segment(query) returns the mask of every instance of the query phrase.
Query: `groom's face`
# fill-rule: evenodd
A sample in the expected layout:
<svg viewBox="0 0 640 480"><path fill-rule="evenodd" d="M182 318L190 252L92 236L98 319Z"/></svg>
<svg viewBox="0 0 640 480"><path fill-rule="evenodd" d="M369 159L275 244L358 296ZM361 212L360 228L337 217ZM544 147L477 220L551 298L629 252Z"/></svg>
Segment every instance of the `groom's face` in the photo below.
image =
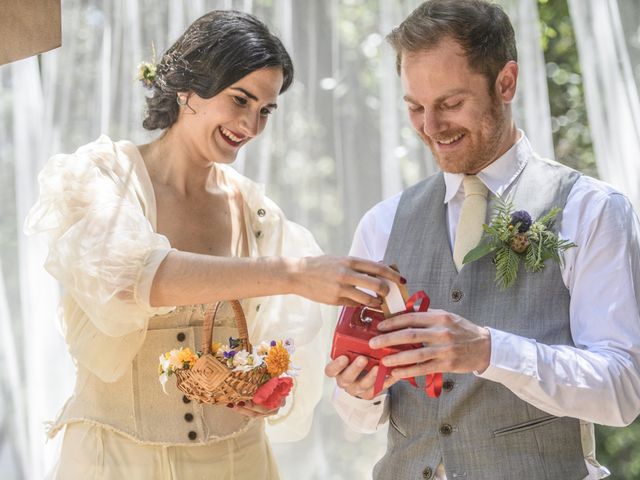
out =
<svg viewBox="0 0 640 480"><path fill-rule="evenodd" d="M499 75L495 85L488 85L488 80L484 75L471 69L461 47L452 39L444 39L432 49L402 54L401 78L410 119L415 129L432 152L441 169L446 172L474 174L495 160L511 146L509 135L513 130L508 106L513 94L504 94L503 76L504 70ZM513 63L511 72L517 74L517 67ZM515 78L513 78L513 93L515 92Z"/></svg>

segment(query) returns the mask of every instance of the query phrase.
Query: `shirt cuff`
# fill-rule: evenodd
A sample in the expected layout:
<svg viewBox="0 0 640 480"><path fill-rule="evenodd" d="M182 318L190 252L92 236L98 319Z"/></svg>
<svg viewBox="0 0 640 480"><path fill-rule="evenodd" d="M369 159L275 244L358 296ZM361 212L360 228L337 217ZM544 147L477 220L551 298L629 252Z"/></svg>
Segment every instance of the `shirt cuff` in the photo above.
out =
<svg viewBox="0 0 640 480"><path fill-rule="evenodd" d="M475 375L481 378L503 383L507 382L512 383L519 378L524 381L533 378L538 378L537 359L537 346L535 340L487 327L491 336L491 352L490 363L486 370L482 373L474 372Z"/></svg>
<svg viewBox="0 0 640 480"><path fill-rule="evenodd" d="M373 433L377 431L380 425L386 421L386 417L388 413L388 407L387 394L385 393L379 395L370 400L363 399L352 396L339 387L336 387L332 397L332 402L338 414L347 425L354 430L361 433Z"/></svg>

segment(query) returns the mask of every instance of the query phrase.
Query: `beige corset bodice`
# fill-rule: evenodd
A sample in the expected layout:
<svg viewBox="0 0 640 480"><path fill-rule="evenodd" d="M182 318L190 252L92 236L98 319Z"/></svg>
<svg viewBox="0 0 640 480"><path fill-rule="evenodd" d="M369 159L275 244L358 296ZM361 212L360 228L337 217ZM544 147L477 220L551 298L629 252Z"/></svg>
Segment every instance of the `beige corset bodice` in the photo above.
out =
<svg viewBox="0 0 640 480"><path fill-rule="evenodd" d="M112 383L106 383L78 364L78 376L75 391L50 429L50 437L67 423L82 421L96 423L144 443L200 445L232 436L246 430L251 422L256 421L237 413L225 406L202 405L188 399L175 387L175 378L170 378L164 394L158 378L159 355L174 348L189 347L194 351L200 350L202 329L205 305L182 306L167 314L153 317L149 321L148 330L144 341L130 368L123 377ZM230 336L238 336L232 310L227 302L219 309L214 325L214 341L227 343Z"/></svg>

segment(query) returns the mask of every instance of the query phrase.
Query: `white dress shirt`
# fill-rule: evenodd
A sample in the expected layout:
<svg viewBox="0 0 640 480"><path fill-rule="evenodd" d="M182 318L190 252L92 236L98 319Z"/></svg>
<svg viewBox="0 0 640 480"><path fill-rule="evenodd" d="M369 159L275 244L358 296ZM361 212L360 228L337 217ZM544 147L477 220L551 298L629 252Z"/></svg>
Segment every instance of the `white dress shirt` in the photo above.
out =
<svg viewBox="0 0 640 480"><path fill-rule="evenodd" d="M565 252L561 271L563 280L570 293L570 327L575 347L543 344L532 339L491 328L491 365L478 377L501 383L521 399L550 414L581 419L584 452L590 479L604 478L609 472L595 461L591 422L615 426L629 425L640 412L640 223L627 198L605 183L582 175L570 191L563 213L559 234L578 245ZM401 193L375 206L364 215L356 231L350 254L378 261L383 260ZM371 432L387 421L389 408L385 393L370 401L354 398L337 387L333 401L338 412L348 425L361 432ZM493 194L501 195L519 176L534 152L521 131L520 138L508 152L480 172L478 176ZM445 174L449 240L453 246L463 198L462 174ZM443 468L439 468L439 478L444 478Z"/></svg>

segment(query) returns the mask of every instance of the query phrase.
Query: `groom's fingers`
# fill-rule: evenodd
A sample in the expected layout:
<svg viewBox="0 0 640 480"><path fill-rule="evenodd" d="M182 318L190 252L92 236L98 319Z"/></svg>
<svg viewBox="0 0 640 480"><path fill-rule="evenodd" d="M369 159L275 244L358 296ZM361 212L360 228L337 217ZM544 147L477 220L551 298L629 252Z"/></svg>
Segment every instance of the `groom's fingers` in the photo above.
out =
<svg viewBox="0 0 640 480"><path fill-rule="evenodd" d="M341 374L336 377L337 383L340 388L347 389L358 380L358 379L367 365L367 360L363 357L357 357L356 360L346 367Z"/></svg>
<svg viewBox="0 0 640 480"><path fill-rule="evenodd" d="M431 361L437 358L445 351L447 347L441 346L430 346L428 347L418 348L399 352L394 354L388 355L383 358L382 362L385 366L392 367L403 365L412 365Z"/></svg>
<svg viewBox="0 0 640 480"><path fill-rule="evenodd" d="M377 328L381 331L393 331L413 327L428 327L436 325L444 325L450 317L449 313L443 310L432 309L426 312L417 312L398 315L379 323Z"/></svg>
<svg viewBox="0 0 640 480"><path fill-rule="evenodd" d="M363 388L361 393L356 395L366 400L371 400L375 398L374 392L374 388L376 377L377 377L378 367L376 366L359 382L359 386ZM402 379L402 377L388 376L384 381L381 391L384 391ZM363 387L366 385L366 388Z"/></svg>
<svg viewBox="0 0 640 480"><path fill-rule="evenodd" d="M420 328L412 327L376 336L369 341L369 347L376 349L398 345L417 344L423 343L430 344L437 344L448 343L451 341L450 334L447 328L438 326L427 328Z"/></svg>
<svg viewBox="0 0 640 480"><path fill-rule="evenodd" d="M328 376L336 378L336 382L338 386L352 394L352 387L358 380L367 364L367 361L365 357L359 357L353 362L349 364L348 358L346 356L342 356L330 363L325 368L325 372Z"/></svg>
<svg viewBox="0 0 640 480"><path fill-rule="evenodd" d="M364 399L369 400L374 398L374 394L373 389L377 375L378 367L374 367L368 372L363 375L364 368L367 363L365 357L360 357L350 365L349 360L346 356L341 356L326 365L325 370L325 374L330 377L335 377L337 385L352 396L357 396ZM382 390L385 390L401 379L394 376L389 376L385 379ZM360 358L363 362L359 365Z"/></svg>
<svg viewBox="0 0 640 480"><path fill-rule="evenodd" d="M378 367L374 366L371 370L364 375L360 377L360 378L356 383L357 389L361 392L357 394L361 397L360 393L364 393L370 389L374 386L378 371Z"/></svg>
<svg viewBox="0 0 640 480"><path fill-rule="evenodd" d="M447 370L440 360L433 360L422 363L404 367L398 367L393 369L391 373L392 377L397 381L398 381L404 378L418 377L445 371Z"/></svg>
<svg viewBox="0 0 640 480"><path fill-rule="evenodd" d="M325 367L325 375L332 378L340 374L349 364L349 360L347 356L342 355L336 359L328 363Z"/></svg>

